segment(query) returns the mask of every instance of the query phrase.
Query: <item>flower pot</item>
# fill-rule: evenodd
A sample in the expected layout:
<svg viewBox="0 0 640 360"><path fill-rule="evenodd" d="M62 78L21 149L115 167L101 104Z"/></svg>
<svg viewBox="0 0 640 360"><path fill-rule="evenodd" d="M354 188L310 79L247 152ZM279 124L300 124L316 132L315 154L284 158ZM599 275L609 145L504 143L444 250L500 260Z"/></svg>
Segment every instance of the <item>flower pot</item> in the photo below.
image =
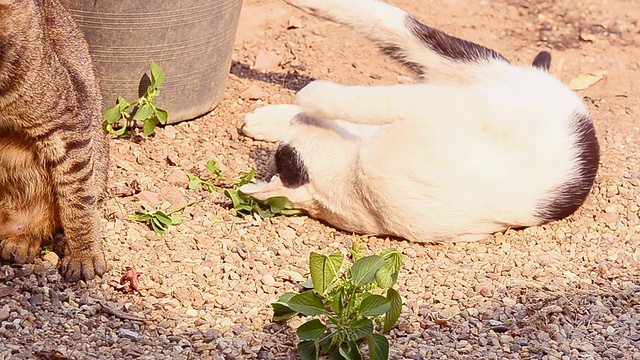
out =
<svg viewBox="0 0 640 360"><path fill-rule="evenodd" d="M118 96L122 96L131 103L144 93L150 83L149 64L154 61L164 69L166 80L160 88L160 95L156 100L156 105L167 110L169 114L168 124L194 118L211 111L222 98L228 74L242 0L151 0L147 1L131 0L61 0L62 4L68 9L85 35L96 67L104 101L104 108L114 105Z"/></svg>

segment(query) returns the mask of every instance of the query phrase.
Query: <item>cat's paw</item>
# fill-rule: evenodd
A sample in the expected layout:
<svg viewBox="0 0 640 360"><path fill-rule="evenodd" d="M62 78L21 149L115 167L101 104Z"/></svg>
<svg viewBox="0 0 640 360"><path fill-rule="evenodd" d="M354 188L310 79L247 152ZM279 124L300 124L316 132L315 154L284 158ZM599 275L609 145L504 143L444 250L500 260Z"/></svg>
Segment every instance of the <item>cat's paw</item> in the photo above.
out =
<svg viewBox="0 0 640 360"><path fill-rule="evenodd" d="M80 252L73 252L66 254L62 260L62 267L61 272L66 281L72 282L76 282L81 279L86 281L92 279L96 276L102 276L107 270L107 263L103 252L101 248L98 246L88 250Z"/></svg>
<svg viewBox="0 0 640 360"><path fill-rule="evenodd" d="M4 260L21 264L33 262L33 260L37 257L41 250L41 239L35 236L21 235L16 235L0 240L0 257Z"/></svg>
<svg viewBox="0 0 640 360"><path fill-rule="evenodd" d="M284 136L289 126L291 119L303 110L299 106L283 104L281 105L270 105L259 108L250 113L245 116L244 123L242 130L243 134L254 139L259 140L275 142L280 141Z"/></svg>

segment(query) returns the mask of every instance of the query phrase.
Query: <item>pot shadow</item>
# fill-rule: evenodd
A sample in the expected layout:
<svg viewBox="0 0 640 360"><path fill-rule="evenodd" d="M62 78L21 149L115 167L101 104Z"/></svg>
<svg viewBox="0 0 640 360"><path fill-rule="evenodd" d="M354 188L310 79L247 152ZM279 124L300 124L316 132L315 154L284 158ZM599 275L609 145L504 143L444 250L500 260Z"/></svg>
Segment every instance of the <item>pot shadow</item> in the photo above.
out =
<svg viewBox="0 0 640 360"><path fill-rule="evenodd" d="M283 73L269 72L261 72L251 69L250 65L233 60L230 69L230 73L241 78L256 80L267 83L275 84L287 89L296 91L297 92L308 84L316 79L308 76L299 74L294 67L290 67L288 71Z"/></svg>

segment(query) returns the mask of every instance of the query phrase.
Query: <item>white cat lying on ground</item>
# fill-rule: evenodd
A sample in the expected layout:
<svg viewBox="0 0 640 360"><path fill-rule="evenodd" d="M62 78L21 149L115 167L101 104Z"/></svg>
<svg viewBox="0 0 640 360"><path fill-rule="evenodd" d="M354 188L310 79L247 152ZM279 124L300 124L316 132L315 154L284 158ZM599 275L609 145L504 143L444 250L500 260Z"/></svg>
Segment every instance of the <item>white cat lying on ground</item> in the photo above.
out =
<svg viewBox="0 0 640 360"><path fill-rule="evenodd" d="M445 34L419 22L398 8L377 0L287 0L290 4L315 15L349 26L372 41L385 53L414 72L421 79L418 84L383 86L346 86L322 80L312 82L297 94L297 105L274 105L263 107L246 116L243 132L256 140L281 141L273 160L275 174L269 182L244 185L240 191L259 199L280 196L288 197L291 208L303 209L310 215L341 229L363 234L391 235L419 242L474 241L506 228L532 226L563 218L571 214L583 203L591 188L598 168L599 148L591 118L578 96L548 73L550 57L542 52L531 67L516 67L495 51Z"/></svg>

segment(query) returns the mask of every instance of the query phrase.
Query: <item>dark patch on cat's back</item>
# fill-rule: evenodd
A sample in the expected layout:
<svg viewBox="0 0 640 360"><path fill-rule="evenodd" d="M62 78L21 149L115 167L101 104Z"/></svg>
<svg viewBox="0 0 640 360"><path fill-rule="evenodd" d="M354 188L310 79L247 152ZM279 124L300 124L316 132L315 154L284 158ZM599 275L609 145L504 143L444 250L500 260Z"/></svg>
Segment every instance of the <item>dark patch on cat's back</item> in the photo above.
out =
<svg viewBox="0 0 640 360"><path fill-rule="evenodd" d="M408 29L425 45L441 56L450 60L468 63L481 62L485 62L489 60L498 60L508 62L508 60L495 51L480 45L458 38L449 35L439 30L433 28L421 23L412 17L407 15L405 22Z"/></svg>
<svg viewBox="0 0 640 360"><path fill-rule="evenodd" d="M548 198L544 199L538 207L536 216L545 222L563 219L576 211L585 201L593 185L599 165L599 145L595 134L595 130L591 119L588 114L576 112L572 117L572 129L573 143L576 150L576 157L577 171L573 178L567 179L564 184L553 190Z"/></svg>
<svg viewBox="0 0 640 360"><path fill-rule="evenodd" d="M307 169L295 148L289 144L281 143L276 150L275 157L276 171L283 185L288 188L297 188L306 184L309 183L309 177Z"/></svg>

